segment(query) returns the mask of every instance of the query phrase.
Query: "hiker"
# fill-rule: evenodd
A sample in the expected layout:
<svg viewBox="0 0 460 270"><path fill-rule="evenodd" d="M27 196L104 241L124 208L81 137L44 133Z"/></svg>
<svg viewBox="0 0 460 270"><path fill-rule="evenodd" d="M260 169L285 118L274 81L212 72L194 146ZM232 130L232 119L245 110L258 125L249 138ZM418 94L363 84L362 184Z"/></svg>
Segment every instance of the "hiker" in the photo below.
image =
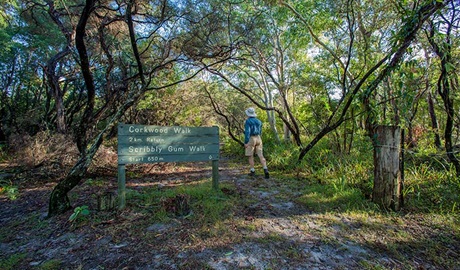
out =
<svg viewBox="0 0 460 270"><path fill-rule="evenodd" d="M251 107L245 110L245 112L248 117L245 122L245 132L244 130L245 139L244 143L245 149L245 156L247 156L249 160L250 170L249 176L255 176L254 159L254 152L257 154L262 165L263 166L265 179L269 179L269 174L266 162L266 160L263 155L263 145L261 137L262 129L262 122L258 119L254 108Z"/></svg>

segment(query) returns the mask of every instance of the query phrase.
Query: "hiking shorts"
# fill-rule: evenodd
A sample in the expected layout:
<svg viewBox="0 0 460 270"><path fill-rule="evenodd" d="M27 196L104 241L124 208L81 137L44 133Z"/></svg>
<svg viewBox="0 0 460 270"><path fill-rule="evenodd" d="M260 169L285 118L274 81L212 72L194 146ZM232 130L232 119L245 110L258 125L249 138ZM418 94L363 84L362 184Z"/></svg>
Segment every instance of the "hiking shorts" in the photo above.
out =
<svg viewBox="0 0 460 270"><path fill-rule="evenodd" d="M245 148L245 156L253 156L255 151L255 153L259 156L262 156L263 152L263 146L262 141L260 135L254 135L256 136L251 136L247 145L249 146Z"/></svg>

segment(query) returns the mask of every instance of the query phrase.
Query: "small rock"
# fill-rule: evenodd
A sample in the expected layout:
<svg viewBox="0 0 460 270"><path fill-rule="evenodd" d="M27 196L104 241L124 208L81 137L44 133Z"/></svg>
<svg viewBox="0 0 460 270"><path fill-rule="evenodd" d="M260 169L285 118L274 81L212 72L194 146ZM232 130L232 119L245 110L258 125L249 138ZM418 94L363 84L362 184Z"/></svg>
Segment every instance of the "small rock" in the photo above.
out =
<svg viewBox="0 0 460 270"><path fill-rule="evenodd" d="M112 241L112 237L111 236L107 236L102 238L98 240L97 240L95 244L99 246L103 246L106 245Z"/></svg>
<svg viewBox="0 0 460 270"><path fill-rule="evenodd" d="M33 262L30 262L29 265L33 267L35 267L41 264L43 262L41 261L37 261Z"/></svg>
<svg viewBox="0 0 460 270"><path fill-rule="evenodd" d="M118 243L120 244L113 245L112 248L118 249L124 247L128 246L128 243Z"/></svg>
<svg viewBox="0 0 460 270"><path fill-rule="evenodd" d="M147 228L147 231L160 233L165 231L169 229L171 226L172 225L161 223L157 223L152 225Z"/></svg>

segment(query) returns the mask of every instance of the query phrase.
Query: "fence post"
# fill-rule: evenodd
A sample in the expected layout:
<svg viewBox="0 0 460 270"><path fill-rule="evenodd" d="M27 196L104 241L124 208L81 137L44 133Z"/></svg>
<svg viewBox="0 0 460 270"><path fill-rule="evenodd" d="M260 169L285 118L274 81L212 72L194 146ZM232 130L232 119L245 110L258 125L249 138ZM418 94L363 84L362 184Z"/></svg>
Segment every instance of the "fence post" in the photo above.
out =
<svg viewBox="0 0 460 270"><path fill-rule="evenodd" d="M373 201L386 209L390 208L395 211L399 211L401 207L402 197L401 189L402 185L400 161L401 147L401 131L399 127L395 126L378 126L375 131L374 140L374 176Z"/></svg>

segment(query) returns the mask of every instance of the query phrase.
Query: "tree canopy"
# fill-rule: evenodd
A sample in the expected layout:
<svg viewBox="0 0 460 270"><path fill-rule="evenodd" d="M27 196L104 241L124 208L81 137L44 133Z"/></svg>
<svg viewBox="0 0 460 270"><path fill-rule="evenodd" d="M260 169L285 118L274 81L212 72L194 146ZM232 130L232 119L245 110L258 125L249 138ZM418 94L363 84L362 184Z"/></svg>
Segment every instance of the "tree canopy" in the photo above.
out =
<svg viewBox="0 0 460 270"><path fill-rule="evenodd" d="M22 132L33 135L42 130L71 135L78 148L79 159L67 176L58 185L51 196L49 214L54 215L70 208L67 193L81 181L100 145L114 133L114 126L119 122L170 125L220 125L231 140L241 144L241 112L248 106L255 106L265 113L270 135L278 143L283 142L296 144L299 164L314 146L326 136L330 136L338 151L346 152L352 150L355 131L364 131L371 137L376 124L398 125L409 130L409 147L415 147L417 139L416 128L427 131L436 147L444 149L460 176L460 166L454 150L458 137L458 123L459 11L458 0L426 1L422 0L408 1L343 0L335 1L222 1L206 0L162 1L126 0L118 1L96 0L74 1L35 0L19 1L10 0L0 3L0 71L1 77L0 112L0 142Z"/></svg>

